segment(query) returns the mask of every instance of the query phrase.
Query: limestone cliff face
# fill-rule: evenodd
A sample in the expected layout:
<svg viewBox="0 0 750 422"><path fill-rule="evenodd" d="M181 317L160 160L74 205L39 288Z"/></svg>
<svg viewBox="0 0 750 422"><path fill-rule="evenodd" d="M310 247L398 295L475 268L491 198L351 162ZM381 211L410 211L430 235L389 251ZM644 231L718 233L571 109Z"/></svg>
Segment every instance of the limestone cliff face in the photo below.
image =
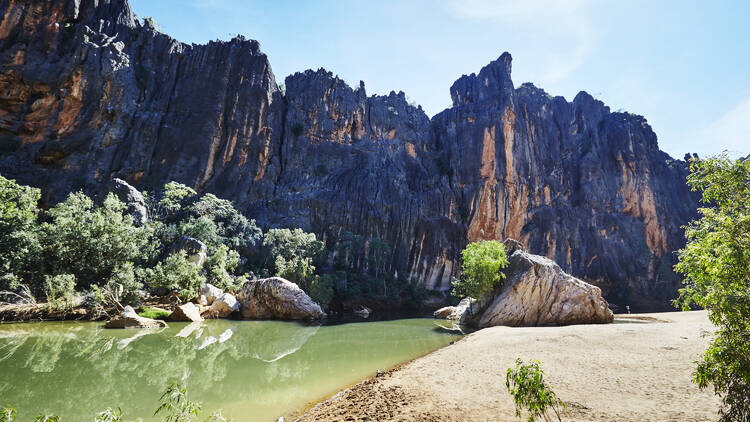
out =
<svg viewBox="0 0 750 422"><path fill-rule="evenodd" d="M117 176L143 188L175 180L234 200L242 210L269 226L299 226L322 235L331 251L344 230L387 241L392 247L390 266L400 274L418 278L432 289L447 289L457 269L457 257L466 242L481 239L520 238L532 252L554 258L565 271L601 287L610 302L663 303L674 294L678 281L671 269L674 251L684 242L680 228L693 216L697 202L684 183L686 165L659 151L654 133L642 117L613 112L583 91L570 103L528 84L515 88L510 78L511 56L506 53L474 75L460 77L450 90L454 105L431 119L421 109L408 104L403 93L368 97L363 83L355 90L326 70L300 72L286 78L286 92L280 91L267 58L256 41L241 39L197 45L183 44L160 32L152 22L136 20L126 0L0 0L0 174L44 189L46 203L55 203L73 189L98 190L102 182Z"/></svg>

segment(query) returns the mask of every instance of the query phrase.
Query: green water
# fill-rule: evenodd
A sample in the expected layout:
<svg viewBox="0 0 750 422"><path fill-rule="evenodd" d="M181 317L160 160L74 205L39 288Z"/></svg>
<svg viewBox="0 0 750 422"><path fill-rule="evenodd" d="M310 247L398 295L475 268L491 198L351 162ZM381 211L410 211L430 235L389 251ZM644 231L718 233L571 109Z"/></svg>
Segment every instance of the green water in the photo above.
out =
<svg viewBox="0 0 750 422"><path fill-rule="evenodd" d="M36 413L49 412L61 416L63 421L91 421L95 413L107 407L121 407L127 419L142 417L146 421L152 420L160 394L169 381L177 381L187 386L191 398L202 403L204 418L217 409L237 421L272 421L374 373L442 347L458 337L442 330L431 319L404 319L400 320L317 326L290 322L213 320L200 323L171 323L169 328L154 331L122 330L104 330L101 323L80 322L0 324L0 405L11 404L19 410L19 421L30 420Z"/></svg>

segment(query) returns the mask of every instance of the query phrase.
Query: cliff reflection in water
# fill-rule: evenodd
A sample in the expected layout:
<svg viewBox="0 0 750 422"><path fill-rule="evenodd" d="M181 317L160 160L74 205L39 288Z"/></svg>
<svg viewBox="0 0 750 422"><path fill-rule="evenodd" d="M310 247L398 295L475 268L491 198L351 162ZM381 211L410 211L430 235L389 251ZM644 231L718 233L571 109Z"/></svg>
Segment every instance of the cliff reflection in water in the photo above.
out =
<svg viewBox="0 0 750 422"><path fill-rule="evenodd" d="M107 407L122 407L127 417L151 420L160 392L169 381L177 380L189 387L190 396L201 402L207 410L223 410L225 415L240 420L267 420L289 412L374 372L426 353L450 342L456 335L438 332L431 320L412 319L404 320L323 326L273 321L237 321L219 320L200 323L172 323L169 328L156 330L104 330L99 323L37 323L0 325L0 399L18 408L20 419L26 419L39 412L53 412L68 420L90 420L95 412Z"/></svg>

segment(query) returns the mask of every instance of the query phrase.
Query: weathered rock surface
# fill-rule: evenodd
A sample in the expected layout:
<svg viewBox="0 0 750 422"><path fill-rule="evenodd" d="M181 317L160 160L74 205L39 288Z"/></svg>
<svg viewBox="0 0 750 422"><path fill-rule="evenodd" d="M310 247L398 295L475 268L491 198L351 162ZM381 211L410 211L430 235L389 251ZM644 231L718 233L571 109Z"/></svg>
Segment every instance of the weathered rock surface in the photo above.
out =
<svg viewBox="0 0 750 422"><path fill-rule="evenodd" d="M114 178L112 182L112 192L126 205L135 225L140 226L145 225L148 221L148 215L145 201L140 191L121 179Z"/></svg>
<svg viewBox="0 0 750 422"><path fill-rule="evenodd" d="M280 277L271 278L248 281L243 286L238 295L241 313L244 318L255 319L312 320L325 318L326 314L322 310L306 293L295 284Z"/></svg>
<svg viewBox="0 0 750 422"><path fill-rule="evenodd" d="M433 313L434 317L440 319L445 319L457 322L461 324L472 325L479 316L479 309L476 300L469 298L463 298L458 305L444 307L439 309ZM471 311L469 308L471 305Z"/></svg>
<svg viewBox="0 0 750 422"><path fill-rule="evenodd" d="M190 302L177 306L170 315L169 318L172 321L177 321L198 322L203 321L199 308L194 304Z"/></svg>
<svg viewBox="0 0 750 422"><path fill-rule="evenodd" d="M488 307L482 310L482 315L478 322L479 327L485 327L501 325L508 326L536 326L608 323L613 322L613 314L606 301L602 298L600 289L567 274L554 262L546 257L530 254L522 250L516 250L509 258L509 265L505 271L507 278L503 288Z"/></svg>
<svg viewBox="0 0 750 422"><path fill-rule="evenodd" d="M205 283L201 289L201 302L205 296L205 301L204 305L212 305L217 298L223 294L223 291L217 287L216 287L209 283Z"/></svg>
<svg viewBox="0 0 750 422"><path fill-rule="evenodd" d="M167 323L160 320L156 320L139 316L132 307L126 306L122 312L121 315L114 317L105 323L105 328L154 328L167 327Z"/></svg>
<svg viewBox="0 0 750 422"><path fill-rule="evenodd" d="M202 267L207 257L207 246L201 241L192 237L186 236L182 236L177 239L171 247L171 252L176 252L181 251L185 253L188 261L193 262L197 267Z"/></svg>
<svg viewBox="0 0 750 422"><path fill-rule="evenodd" d="M240 310L240 304L235 297L235 296L230 293L223 293L215 299L207 310L203 312L203 316L207 318L227 318L234 312Z"/></svg>
<svg viewBox="0 0 750 422"><path fill-rule="evenodd" d="M698 198L685 186L686 164L659 151L655 134L642 116L615 112L582 91L571 103L526 83L516 88L510 78L511 57L507 52L477 73L459 78L450 89L454 105L430 119L421 108L410 106L403 93L367 97L363 82L356 90L325 70L299 72L285 79L286 93L282 92L258 43L242 38L199 45L183 44L158 31L150 21L139 22L126 0L7 1L0 3L0 117L0 174L44 189L43 201L52 204L74 190L96 191L115 176L139 188L174 180L232 200L244 211L266 226L297 226L320 235L333 252L342 231L382 239L392 246L387 264L401 275L421 280L429 289L447 290L458 269L459 252L468 241L516 237L534 253L554 259L565 271L601 287L607 296L621 303L667 306L680 281L672 271L675 250L684 244L681 227L694 215Z"/></svg>

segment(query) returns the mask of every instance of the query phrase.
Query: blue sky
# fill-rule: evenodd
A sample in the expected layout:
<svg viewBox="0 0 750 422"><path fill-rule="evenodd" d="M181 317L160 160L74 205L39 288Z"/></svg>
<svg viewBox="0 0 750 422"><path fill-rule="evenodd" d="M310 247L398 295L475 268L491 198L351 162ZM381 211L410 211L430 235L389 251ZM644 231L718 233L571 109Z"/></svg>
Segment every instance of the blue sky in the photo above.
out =
<svg viewBox="0 0 750 422"><path fill-rule="evenodd" d="M323 67L355 86L363 79L369 95L402 90L432 116L450 105L449 87L460 75L475 72L506 50L513 55L513 79L516 86L529 80L552 95L563 95L570 101L578 91L586 90L612 108L646 116L658 136L661 148L679 159L688 151L704 156L730 150L736 155L750 152L750 1L545 0L377 0L265 1L255 0L129 0L138 17L152 16L165 32L183 42L202 43L214 39L228 40L237 33L259 41L269 58L279 84L289 73Z"/></svg>

